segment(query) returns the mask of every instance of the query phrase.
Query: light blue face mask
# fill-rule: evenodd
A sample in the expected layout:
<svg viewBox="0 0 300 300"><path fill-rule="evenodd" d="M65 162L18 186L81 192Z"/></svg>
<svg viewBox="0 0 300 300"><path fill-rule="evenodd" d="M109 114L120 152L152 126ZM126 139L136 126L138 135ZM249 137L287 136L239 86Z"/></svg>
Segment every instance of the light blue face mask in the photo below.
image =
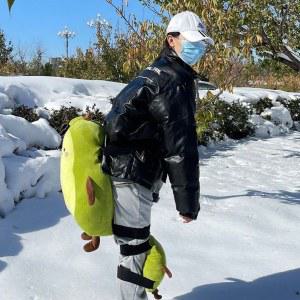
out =
<svg viewBox="0 0 300 300"><path fill-rule="evenodd" d="M181 50L179 54L179 57L185 62L190 65L194 65L195 64L203 57L205 53L207 48L207 44L203 42L192 42L185 40L183 40Z"/></svg>

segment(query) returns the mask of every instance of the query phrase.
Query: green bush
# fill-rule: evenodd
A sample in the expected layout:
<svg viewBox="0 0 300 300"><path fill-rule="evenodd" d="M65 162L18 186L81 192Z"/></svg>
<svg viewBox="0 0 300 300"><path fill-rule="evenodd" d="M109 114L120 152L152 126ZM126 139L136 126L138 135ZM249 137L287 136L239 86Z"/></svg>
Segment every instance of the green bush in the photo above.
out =
<svg viewBox="0 0 300 300"><path fill-rule="evenodd" d="M60 135L63 138L65 134L69 127L69 122L74 118L80 115L88 115L90 120L94 120L100 122L102 125L104 120L104 116L103 114L99 109L95 107L97 105L95 104L94 104L91 109L88 105L84 113L81 109L71 106L72 107L68 107L62 106L60 109L56 110L51 110L49 121L50 126L54 128ZM61 148L61 144L60 147L58 148Z"/></svg>
<svg viewBox="0 0 300 300"><path fill-rule="evenodd" d="M211 93L208 93L207 97L203 99L199 99L197 102L196 121L198 141L199 144L206 145L211 141L216 141L224 139L225 135L233 139L240 139L248 136L254 134L254 126L249 121L249 117L252 113L252 108L245 106L239 102L228 103L217 98Z"/></svg>
<svg viewBox="0 0 300 300"><path fill-rule="evenodd" d="M197 103L195 119L196 121L196 128L198 140L198 144L207 145L211 140L216 141L224 139L224 134L220 130L217 120L216 116L215 105L216 100L214 95L209 92L206 98L198 99Z"/></svg>
<svg viewBox="0 0 300 300"><path fill-rule="evenodd" d="M266 108L270 108L273 107L272 100L268 98L265 98L261 99L256 103L253 106L253 108L255 113L260 115Z"/></svg>
<svg viewBox="0 0 300 300"><path fill-rule="evenodd" d="M50 114L48 121L51 127L52 127L63 137L69 126L69 122L74 118L80 115L88 115L89 120L94 120L99 122L99 123L103 124L104 120L104 114L97 108L95 102L92 107L87 106L84 113L81 109L71 106L72 107L61 106L60 109L51 109ZM36 112L34 111L37 106L33 108L21 105L14 107L11 114L23 118L30 122L36 121L40 118Z"/></svg>
<svg viewBox="0 0 300 300"><path fill-rule="evenodd" d="M51 127L52 127L63 137L69 126L69 122L74 118L78 116L82 110L78 108L76 108L72 106L71 107L61 106L61 108L57 110L52 109L50 114L49 123Z"/></svg>
<svg viewBox="0 0 300 300"><path fill-rule="evenodd" d="M100 122L102 125L104 121L104 115L97 107L96 109L96 105L95 102L90 110L90 107L88 106L87 105L86 110L85 114L88 114L90 119L93 120Z"/></svg>
<svg viewBox="0 0 300 300"><path fill-rule="evenodd" d="M251 113L251 109L245 106L239 102L234 102L230 104L224 101L219 101L216 103L217 121L220 127L220 130L230 138L235 139L241 139L253 134L254 133L254 129L253 125L249 121L249 117Z"/></svg>

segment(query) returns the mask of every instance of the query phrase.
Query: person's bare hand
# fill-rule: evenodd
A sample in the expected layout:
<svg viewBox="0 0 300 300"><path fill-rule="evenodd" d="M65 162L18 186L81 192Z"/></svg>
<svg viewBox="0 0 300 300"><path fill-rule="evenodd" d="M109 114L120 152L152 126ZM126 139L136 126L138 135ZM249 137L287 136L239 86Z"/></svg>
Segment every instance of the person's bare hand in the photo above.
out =
<svg viewBox="0 0 300 300"><path fill-rule="evenodd" d="M188 223L194 220L192 219L191 218L180 215L180 216L182 219L183 223Z"/></svg>
<svg viewBox="0 0 300 300"><path fill-rule="evenodd" d="M85 120L91 120L92 117L90 113L87 113L82 115Z"/></svg>

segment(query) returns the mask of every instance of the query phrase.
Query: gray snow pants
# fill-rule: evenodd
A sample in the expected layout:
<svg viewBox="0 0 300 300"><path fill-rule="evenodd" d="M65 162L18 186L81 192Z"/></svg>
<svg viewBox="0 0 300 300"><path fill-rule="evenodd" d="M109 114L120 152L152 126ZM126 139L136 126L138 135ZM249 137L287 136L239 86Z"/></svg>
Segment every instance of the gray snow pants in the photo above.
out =
<svg viewBox="0 0 300 300"><path fill-rule="evenodd" d="M122 180L112 177L112 184L115 203L114 220L114 224L128 227L139 228L143 228L150 225L151 219L151 208L153 204L152 191L135 182ZM118 287L118 300L146 300L148 299L146 291L144 287L123 280L117 279ZM140 254L128 256L125 256L120 253L119 264L129 269L133 272L142 275L142 271L146 256L146 252ZM114 240L118 245L122 245L126 244L131 245L138 245L147 241L149 237L145 239L134 239L114 234Z"/></svg>

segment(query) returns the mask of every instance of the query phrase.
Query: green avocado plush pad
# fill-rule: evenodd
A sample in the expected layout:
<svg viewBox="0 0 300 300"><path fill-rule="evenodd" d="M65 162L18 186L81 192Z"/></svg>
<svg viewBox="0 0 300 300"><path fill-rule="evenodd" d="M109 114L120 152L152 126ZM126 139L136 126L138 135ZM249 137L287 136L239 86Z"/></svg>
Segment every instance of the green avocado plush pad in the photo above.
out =
<svg viewBox="0 0 300 300"><path fill-rule="evenodd" d="M152 292L157 289L163 279L163 278L165 274L164 268L166 265L166 256L162 246L155 238L151 235L149 239L150 245L153 247L148 251L147 255L143 268L143 276L155 282L154 285L153 289L147 289L147 291Z"/></svg>
<svg viewBox="0 0 300 300"><path fill-rule="evenodd" d="M110 177L102 171L100 158L101 154L101 147L104 141L104 129L100 123L93 121L85 120L81 115L69 121L69 127L63 139L60 166L60 180L65 203L69 211L74 217L79 226L88 234L92 236L101 236L112 235L112 223L114 207L113 206L113 197ZM95 204L89 206L86 184L88 177L92 178L95 196Z"/></svg>

